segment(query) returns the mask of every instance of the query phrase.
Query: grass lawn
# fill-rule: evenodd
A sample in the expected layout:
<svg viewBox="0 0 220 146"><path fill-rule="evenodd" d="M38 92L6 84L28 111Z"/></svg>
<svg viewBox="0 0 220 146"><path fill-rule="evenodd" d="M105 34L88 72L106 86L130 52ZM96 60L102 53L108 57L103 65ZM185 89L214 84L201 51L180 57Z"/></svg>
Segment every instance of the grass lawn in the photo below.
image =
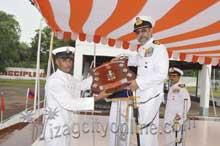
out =
<svg viewBox="0 0 220 146"><path fill-rule="evenodd" d="M190 92L188 93L196 94L196 87L187 87L187 90ZM213 90L213 96L215 97L219 97L220 99L220 89L216 90Z"/></svg>
<svg viewBox="0 0 220 146"><path fill-rule="evenodd" d="M34 91L35 84L35 80L14 80L4 79L0 79L0 92L2 92L4 93L5 101L5 108L4 119L6 119L9 117L22 111L25 109L26 99L27 89L29 88L33 90ZM46 81L42 80L40 82L40 95L42 101L44 97L44 88L45 82ZM34 100L29 100L28 107L34 106L33 105Z"/></svg>
<svg viewBox="0 0 220 146"><path fill-rule="evenodd" d="M0 86L22 86L27 87L25 86L35 85L35 80L17 80L11 79L13 80L7 79L0 79ZM46 81L44 80L40 80L40 86L43 87L44 87Z"/></svg>

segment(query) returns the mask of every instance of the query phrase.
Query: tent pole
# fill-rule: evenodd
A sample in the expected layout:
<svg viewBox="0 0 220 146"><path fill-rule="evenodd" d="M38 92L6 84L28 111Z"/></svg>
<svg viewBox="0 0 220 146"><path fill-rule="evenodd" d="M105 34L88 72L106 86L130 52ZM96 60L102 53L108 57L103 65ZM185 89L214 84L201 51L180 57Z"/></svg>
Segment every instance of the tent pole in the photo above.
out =
<svg viewBox="0 0 220 146"><path fill-rule="evenodd" d="M94 60L93 66L95 69L96 65L96 44L94 42L94 53L93 62Z"/></svg>
<svg viewBox="0 0 220 146"><path fill-rule="evenodd" d="M35 86L34 102L34 113L36 112L37 98L41 95L37 95L39 94L39 89L38 91L39 85L39 77L40 61L40 57L41 41L42 25L43 18L41 18L40 23L39 31L38 44L37 56L36 71Z"/></svg>
<svg viewBox="0 0 220 146"><path fill-rule="evenodd" d="M39 113L40 107L40 74L39 72L38 79L38 87L37 92L38 90L37 97L38 100L37 103L38 107L37 105L38 111ZM39 68L38 73L40 69L40 65ZM40 61L39 60L39 62L40 62Z"/></svg>
<svg viewBox="0 0 220 146"><path fill-rule="evenodd" d="M96 66L96 43L94 43L94 49L93 47L94 51L93 62L93 68L97 67ZM92 116L93 126L93 130L95 127L94 126L95 122L94 117L94 112L95 108L92 112ZM93 146L95 146L95 132L93 132Z"/></svg>
<svg viewBox="0 0 220 146"><path fill-rule="evenodd" d="M52 30L51 35L50 45L49 52L48 64L47 69L47 77L46 75L47 79L50 75L51 73L51 68L52 56L53 44L54 38L54 34Z"/></svg>

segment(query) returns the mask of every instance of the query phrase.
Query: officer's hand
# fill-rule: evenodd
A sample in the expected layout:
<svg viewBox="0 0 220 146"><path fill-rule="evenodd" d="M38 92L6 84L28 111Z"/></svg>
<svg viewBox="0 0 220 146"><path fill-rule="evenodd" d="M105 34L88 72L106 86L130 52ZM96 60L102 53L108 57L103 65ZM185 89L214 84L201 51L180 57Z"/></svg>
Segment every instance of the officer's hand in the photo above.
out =
<svg viewBox="0 0 220 146"><path fill-rule="evenodd" d="M95 101L97 101L105 98L111 95L113 93L108 93L104 90L101 92L96 96L95 97Z"/></svg>
<svg viewBox="0 0 220 146"><path fill-rule="evenodd" d="M129 83L131 84L127 87L132 91L134 91L138 89L139 88L137 83L136 80L133 80Z"/></svg>

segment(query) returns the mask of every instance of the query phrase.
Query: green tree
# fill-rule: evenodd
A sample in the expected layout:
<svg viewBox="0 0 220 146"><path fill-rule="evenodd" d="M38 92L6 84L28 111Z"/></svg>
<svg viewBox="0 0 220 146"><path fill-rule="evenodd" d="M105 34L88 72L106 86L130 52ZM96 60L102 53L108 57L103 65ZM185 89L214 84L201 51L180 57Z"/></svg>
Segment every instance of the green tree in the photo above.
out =
<svg viewBox="0 0 220 146"><path fill-rule="evenodd" d="M32 59L31 54L30 47L27 43L23 42L21 42L18 47L19 49L18 51L19 61L11 66L16 67L20 67L31 68L35 67L35 65L29 61Z"/></svg>
<svg viewBox="0 0 220 146"><path fill-rule="evenodd" d="M19 42L20 34L20 28L19 23L15 20L13 15L8 14L2 11L0 11L0 71L4 71L5 67L26 67L35 68L36 66L37 51L38 45L39 30L36 30L36 33L34 37L33 37L30 45L24 42ZM49 27L45 27L42 31L41 46L41 68L46 69L47 67L48 57L50 42L51 34L51 30ZM55 48L68 45L71 46L75 46L75 41L69 40L68 41L60 40L55 37L54 38L53 47Z"/></svg>
<svg viewBox="0 0 220 146"><path fill-rule="evenodd" d="M5 68L6 67L11 65L18 61L19 61L19 57L18 53L19 51L19 47L20 29L19 23L15 20L13 15L8 14L2 11L0 11L0 71L3 71Z"/></svg>

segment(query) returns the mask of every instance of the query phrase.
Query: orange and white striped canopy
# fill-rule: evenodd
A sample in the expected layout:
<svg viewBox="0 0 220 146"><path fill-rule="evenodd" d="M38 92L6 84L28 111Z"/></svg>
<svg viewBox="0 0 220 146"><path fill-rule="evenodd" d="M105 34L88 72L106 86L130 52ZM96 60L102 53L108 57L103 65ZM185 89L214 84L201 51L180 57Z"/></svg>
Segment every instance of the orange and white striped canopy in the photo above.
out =
<svg viewBox="0 0 220 146"><path fill-rule="evenodd" d="M48 24L58 37L64 39L71 39L106 44L113 47L121 47L125 49L136 49L138 45L135 39L135 35L133 32L133 19L139 15L147 15L152 17L156 22L154 29L154 38L162 43L166 45L170 57L183 61L196 62L203 64L210 64L215 65L220 64L220 0L33 0L36 6L45 18Z"/></svg>

